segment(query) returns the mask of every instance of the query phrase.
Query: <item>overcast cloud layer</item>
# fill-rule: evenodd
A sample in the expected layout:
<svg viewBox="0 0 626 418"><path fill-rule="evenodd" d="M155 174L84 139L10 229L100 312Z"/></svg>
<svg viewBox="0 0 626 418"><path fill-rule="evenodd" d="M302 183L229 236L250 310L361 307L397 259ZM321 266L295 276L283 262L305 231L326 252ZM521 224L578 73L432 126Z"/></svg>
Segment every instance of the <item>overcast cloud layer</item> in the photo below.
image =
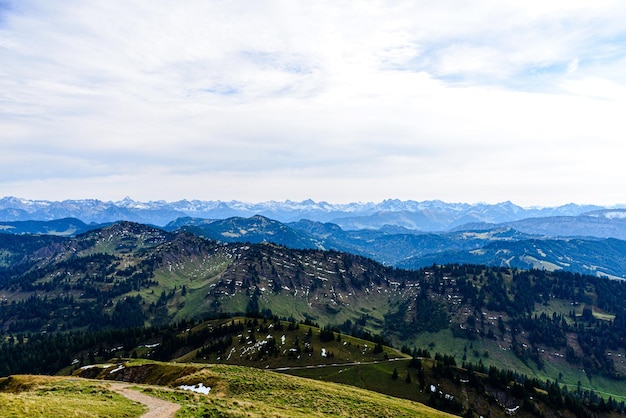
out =
<svg viewBox="0 0 626 418"><path fill-rule="evenodd" d="M623 148L626 93L626 1L365 1L192 1L129 0L0 1L0 194L36 199L96 198L114 201L128 195L138 200L183 199L264 201L273 200L379 201L388 198L496 203L507 199L522 205L556 205L570 202L604 204L626 203L626 167Z"/></svg>

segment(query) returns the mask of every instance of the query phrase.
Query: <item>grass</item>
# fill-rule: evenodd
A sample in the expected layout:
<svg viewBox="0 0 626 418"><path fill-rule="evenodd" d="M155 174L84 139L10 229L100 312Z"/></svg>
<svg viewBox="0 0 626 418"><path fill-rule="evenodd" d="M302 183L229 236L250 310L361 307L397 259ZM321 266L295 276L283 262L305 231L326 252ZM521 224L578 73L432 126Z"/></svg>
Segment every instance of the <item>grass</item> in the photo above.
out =
<svg viewBox="0 0 626 418"><path fill-rule="evenodd" d="M183 407L176 416L183 417L228 416L274 417L317 417L324 416L347 417L446 417L450 415L408 400L396 398L350 386L318 381L246 367L223 365L182 365L139 361L127 363L125 368L137 368L138 375L155 377L162 374L157 371L161 368L167 369L164 373L172 377L168 384L175 388L181 385L194 385L201 383L212 388L208 396L191 392L161 388L152 388L147 390L147 394L178 403ZM151 369L149 373L144 373L146 368Z"/></svg>
<svg viewBox="0 0 626 418"><path fill-rule="evenodd" d="M424 401L415 385L410 385L405 382L409 362L408 358L395 361L349 366L326 367L322 368L289 370L285 372L292 375L324 381L344 384L358 387L380 393L415 401ZM398 379L394 380L391 377L395 368L398 372ZM413 370L411 379L415 378Z"/></svg>
<svg viewBox="0 0 626 418"><path fill-rule="evenodd" d="M64 378L44 376L13 376L0 380L0 404L2 408L0 414L4 417L99 417L122 418L140 417L145 411L145 407L107 389L103 384L99 382L73 378Z"/></svg>
<svg viewBox="0 0 626 418"><path fill-rule="evenodd" d="M582 390L590 390L607 397L611 396L618 401L626 400L624 393L624 382L611 379L599 375L593 376L590 380L582 368L571 365L562 357L549 357L550 361L545 361L542 369L538 369L535 363L531 361L524 363L510 350L504 350L500 348L501 340L494 341L486 338L469 341L454 337L450 330L443 330L436 333L424 333L418 336L415 341L415 346L428 349L433 355L437 352L455 356L457 364L461 364L464 346L467 346L466 361L476 364L480 360L487 367L493 365L502 370L514 370L519 373L545 381L546 379L558 381L559 385L565 385L571 389L576 389L580 380ZM567 314L569 303L556 306L553 302L546 310L553 313L550 309ZM484 351L489 353L488 358L484 357ZM427 345L436 342L432 348ZM615 361L620 361L616 356Z"/></svg>
<svg viewBox="0 0 626 418"><path fill-rule="evenodd" d="M607 398L610 396L618 401L626 401L626 396L624 393L624 385L623 381L619 381L601 376L593 376L590 380L582 369L578 369L571 367L565 367L557 362L545 362L543 370L537 373L540 378L544 379L548 378L553 379L553 376L562 376L558 381L560 385L564 385L571 389L576 389L578 386L578 382L581 382L581 389L594 391Z"/></svg>
<svg viewBox="0 0 626 418"><path fill-rule="evenodd" d="M301 367L305 366L346 362L366 362L379 361L387 358L408 357L397 350L384 346L382 352L374 354L375 343L342 334L338 342L337 336L331 341L322 342L319 337L320 331L316 326L301 325L296 329L289 329L289 322L282 321L283 330L277 330L271 321L260 320L257 325L252 328L247 327L238 335L234 333L232 346L222 354L212 353L203 358L196 358L197 350L192 350L180 357L175 359L176 362L187 362L191 361L250 366L260 368ZM248 319L240 317L230 319L209 321L196 326L190 332L196 332L210 324L214 327L228 323L247 323ZM277 351L273 354L260 354L259 350L270 335L275 342ZM300 354L294 355L289 351L297 345L301 350ZM253 331L257 344L252 344L251 337ZM311 336L306 335L311 328ZM324 350L327 356L321 355Z"/></svg>
<svg viewBox="0 0 626 418"><path fill-rule="evenodd" d="M139 291L130 292L122 297L140 295L146 303L156 303L161 295L161 291L169 293L176 287L176 292L172 300L168 301L168 313L173 316L174 321L197 316L208 308L205 306L206 296L212 285L228 266L229 262L221 257L210 257L205 259L194 259L169 270L169 266L156 270L154 279L159 283L159 291L152 288L146 288ZM187 295L182 297L182 286L186 287ZM247 301L240 303L244 307L239 311L245 311Z"/></svg>
<svg viewBox="0 0 626 418"><path fill-rule="evenodd" d="M551 317L555 312L563 316L568 322L573 322L569 315L572 310L576 312L580 315L582 311L583 306L578 307L573 305L570 301L560 299L550 298L547 303L536 303L533 313L537 315L545 314Z"/></svg>
<svg viewBox="0 0 626 418"><path fill-rule="evenodd" d="M604 321L612 321L615 319L615 315L609 313L603 312L598 308L594 308L593 313L593 317Z"/></svg>
<svg viewBox="0 0 626 418"><path fill-rule="evenodd" d="M435 375L432 368L432 360L422 359L422 364L426 371L425 375L426 389L422 391L419 388L416 369L409 368L409 360L403 360L374 364L317 368L313 369L296 369L284 371L289 374L323 381L341 383L355 386L385 394L428 404L430 400L429 385L435 385L439 390L452 395L463 403L463 408L473 407L475 412L485 416L500 417L507 416L505 407L493 405L487 406L485 397L476 389ZM593 383L586 379L581 382L581 390L590 389L607 398L611 396L618 402L625 400L623 395L615 395L615 393L623 393L619 387L619 383L608 379L594 377ZM576 378L581 376L572 376L565 374L559 384L565 385L571 390L577 390ZM509 398L509 406L519 405L522 401ZM411 383L404 380L408 372L411 376ZM392 378L394 368L398 373L397 379ZM550 365L556 370L546 370L553 374L559 367ZM538 389L537 392L544 392Z"/></svg>
<svg viewBox="0 0 626 418"><path fill-rule="evenodd" d="M187 318L191 318L196 315L200 307L202 307L205 302L206 295L211 287L211 283L208 279L200 285L189 289L186 297L181 307L180 300L178 303L179 308L177 310L174 317L175 321ZM189 284L186 285L190 288Z"/></svg>

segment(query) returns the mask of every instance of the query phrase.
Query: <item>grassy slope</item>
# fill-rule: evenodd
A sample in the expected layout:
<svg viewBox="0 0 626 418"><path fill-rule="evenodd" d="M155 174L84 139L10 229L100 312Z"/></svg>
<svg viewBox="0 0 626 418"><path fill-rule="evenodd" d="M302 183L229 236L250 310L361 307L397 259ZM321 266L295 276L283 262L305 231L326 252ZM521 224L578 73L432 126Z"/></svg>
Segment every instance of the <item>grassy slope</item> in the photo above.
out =
<svg viewBox="0 0 626 418"><path fill-rule="evenodd" d="M502 417L508 416L506 408L523 405L524 400L506 395L501 390L487 388L486 394L465 383L457 383L449 379L438 377L433 372L433 360L422 359L422 364L425 369L425 390L420 390L418 382L416 369L410 368L408 360L370 364L318 368L312 369L292 369L284 372L292 375L330 382L346 384L431 405L433 393L429 390L433 385L438 392L451 395L460 402L465 410L471 406L475 413L483 416ZM555 412L537 399L536 408L540 410ZM533 415L527 410L517 411L518 416L525 417ZM446 409L453 406L440 401L438 408ZM561 411L562 416L571 416L571 412ZM392 378L395 368L398 374L397 380ZM411 377L411 382L405 381L408 373ZM619 401L624 397L612 396ZM577 389L574 384L570 389ZM499 398L498 402L494 402L495 398Z"/></svg>
<svg viewBox="0 0 626 418"><path fill-rule="evenodd" d="M145 411L145 407L107 389L102 382L75 379L44 376L13 376L8 378L0 379L0 404L2 408L1 415L5 417L41 417L45 416L54 417L99 417L122 418L140 417Z"/></svg>
<svg viewBox="0 0 626 418"><path fill-rule="evenodd" d="M152 383L165 384L174 388L180 385L196 385L200 383L212 388L208 396L191 392L155 388L149 390L149 394L182 404L182 408L177 416L189 417L212 416L247 416L258 417L267 416L290 417L330 416L347 417L427 417L444 417L449 415L417 403L349 386L311 380L247 367L223 365L202 365L162 363L141 361L125 363L124 368L112 374L109 368L102 369L97 377L108 378L142 379L142 383Z"/></svg>
<svg viewBox="0 0 626 418"><path fill-rule="evenodd" d="M414 384L407 384L405 380L408 368L409 359L402 359L396 361L371 364L366 364L350 366L341 366L310 369L298 369L284 371L289 374L324 381L340 383L358 387L377 392L415 401L420 401L424 402L428 398L425 399L419 395L419 391ZM391 378L394 368L398 371L398 379L394 380ZM411 374L413 379L415 378L414 371Z"/></svg>
<svg viewBox="0 0 626 418"><path fill-rule="evenodd" d="M273 328L273 324L269 321L259 320L258 325L252 328L247 328L240 334L243 338L233 334L233 342L230 348L222 355L214 353L207 355L205 359L196 357L197 349L192 350L173 360L177 362L203 362L250 366L260 368L302 367L345 362L370 362L396 358L406 358L410 357L395 349L385 346L382 352L374 354L375 343L346 335L341 335L337 342L337 332L333 341L322 342L319 337L320 329L314 326L299 325L297 329L289 329L289 322L281 321L283 329L279 331ZM237 323L246 323L249 319L240 317L230 319L216 320L201 323L189 331L193 333L209 326L217 328L220 324ZM258 355L258 351L263 347L269 336L276 341L277 353L274 355ZM289 356L289 350L295 346L297 340L302 351L296 356ZM252 344L250 336L254 332L256 342ZM307 344L311 352L304 351ZM328 356L322 355L323 349ZM308 336L309 328L312 335ZM184 332L178 335L185 335Z"/></svg>
<svg viewBox="0 0 626 418"><path fill-rule="evenodd" d="M480 361L487 366L493 365L502 370L512 370L543 381L547 379L558 381L559 385L564 385L576 389L579 381L583 390L588 389L613 398L619 401L626 400L624 393L624 382L611 379L598 375L589 378L583 369L571 365L563 358L561 353L557 356L553 355L549 356L550 361L545 361L542 369L539 369L535 363L531 361L524 363L510 350L502 348L503 343L501 339L495 341L485 338L472 341L454 337L449 329L433 333L423 332L414 341L416 347L422 347L427 348L433 353L437 352L454 356L459 365L464 354L464 347L467 347L466 361L476 364ZM553 352L557 351L546 347L546 351ZM616 357L616 362L621 360ZM487 351L488 356L484 357Z"/></svg>

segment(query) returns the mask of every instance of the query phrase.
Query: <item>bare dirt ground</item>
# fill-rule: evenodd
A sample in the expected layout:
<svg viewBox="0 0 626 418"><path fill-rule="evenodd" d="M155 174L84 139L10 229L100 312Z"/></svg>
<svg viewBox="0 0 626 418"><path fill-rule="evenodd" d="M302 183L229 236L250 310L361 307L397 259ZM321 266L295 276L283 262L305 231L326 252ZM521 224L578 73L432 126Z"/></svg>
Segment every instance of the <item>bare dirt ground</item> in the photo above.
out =
<svg viewBox="0 0 626 418"><path fill-rule="evenodd" d="M129 384L117 382L110 382L111 389L134 401L144 404L148 407L148 411L141 418L173 418L180 407L180 405L146 395L138 391L131 389Z"/></svg>

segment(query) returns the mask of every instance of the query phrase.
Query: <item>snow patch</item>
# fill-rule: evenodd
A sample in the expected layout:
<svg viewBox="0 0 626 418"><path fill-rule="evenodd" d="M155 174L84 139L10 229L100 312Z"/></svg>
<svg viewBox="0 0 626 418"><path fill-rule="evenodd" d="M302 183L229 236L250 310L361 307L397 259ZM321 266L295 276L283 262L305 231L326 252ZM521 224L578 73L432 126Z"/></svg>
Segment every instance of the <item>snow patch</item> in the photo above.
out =
<svg viewBox="0 0 626 418"><path fill-rule="evenodd" d="M108 373L113 374L124 369L125 368L124 365L120 365Z"/></svg>
<svg viewBox="0 0 626 418"><path fill-rule="evenodd" d="M626 212L622 211L614 211L610 212L605 212L604 217L610 219L622 219L626 218Z"/></svg>
<svg viewBox="0 0 626 418"><path fill-rule="evenodd" d="M210 387L206 387L203 383L199 383L196 385L180 385L179 388L181 389L203 394L208 395L211 389Z"/></svg>
<svg viewBox="0 0 626 418"><path fill-rule="evenodd" d="M97 365L99 364L94 364L92 365L87 365L80 368L80 370L85 370L90 369L96 367L109 368L115 366L112 364L105 364Z"/></svg>
<svg viewBox="0 0 626 418"><path fill-rule="evenodd" d="M143 345L143 347L147 348L151 349L149 348L154 348L160 345L160 343L156 343L152 344L147 344Z"/></svg>

